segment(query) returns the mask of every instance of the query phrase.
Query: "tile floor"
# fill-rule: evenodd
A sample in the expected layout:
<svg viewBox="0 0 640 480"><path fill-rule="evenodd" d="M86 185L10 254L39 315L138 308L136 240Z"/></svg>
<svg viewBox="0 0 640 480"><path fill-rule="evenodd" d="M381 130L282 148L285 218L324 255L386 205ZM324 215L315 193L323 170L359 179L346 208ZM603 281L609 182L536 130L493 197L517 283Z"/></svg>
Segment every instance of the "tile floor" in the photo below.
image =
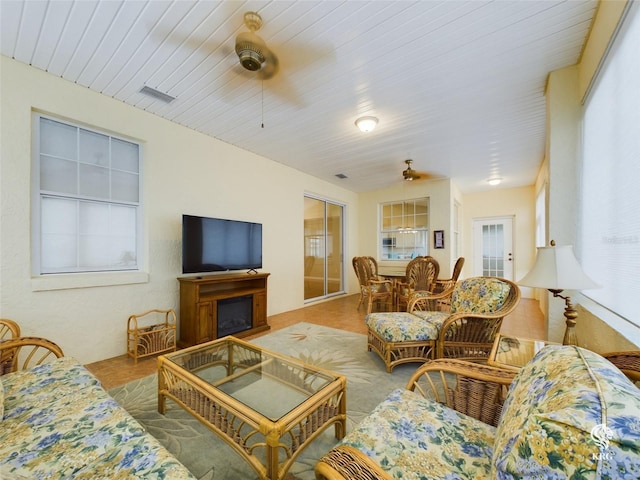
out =
<svg viewBox="0 0 640 480"><path fill-rule="evenodd" d="M366 334L366 328L364 323L365 313L365 307L357 308L359 295L348 295L327 301L310 305L300 309L287 312L269 317L268 322L271 327L271 332L300 322L312 323L359 333ZM136 365L132 359L124 355L86 365L100 380L105 388L109 389L155 372L157 367L156 357L141 358ZM516 310L506 318L501 329L501 333L527 338L546 339L546 332L543 315L536 300L522 298ZM270 331L244 338L248 340L270 332Z"/></svg>

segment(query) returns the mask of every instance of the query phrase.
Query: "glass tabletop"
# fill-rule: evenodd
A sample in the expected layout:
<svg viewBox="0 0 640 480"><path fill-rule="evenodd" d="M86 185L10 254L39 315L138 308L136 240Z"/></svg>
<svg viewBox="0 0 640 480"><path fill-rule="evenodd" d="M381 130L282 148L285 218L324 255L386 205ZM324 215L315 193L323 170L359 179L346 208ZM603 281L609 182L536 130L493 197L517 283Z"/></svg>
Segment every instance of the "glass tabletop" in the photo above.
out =
<svg viewBox="0 0 640 480"><path fill-rule="evenodd" d="M514 369L519 369L527 363L544 347L553 343L548 341L522 338L500 334L496 339L490 358L489 364Z"/></svg>
<svg viewBox="0 0 640 480"><path fill-rule="evenodd" d="M310 397L337 379L338 375L319 370L313 366L289 357L265 350L259 347L232 337L224 338L166 355L166 359L201 379L210 385L272 421L276 421L297 407Z"/></svg>

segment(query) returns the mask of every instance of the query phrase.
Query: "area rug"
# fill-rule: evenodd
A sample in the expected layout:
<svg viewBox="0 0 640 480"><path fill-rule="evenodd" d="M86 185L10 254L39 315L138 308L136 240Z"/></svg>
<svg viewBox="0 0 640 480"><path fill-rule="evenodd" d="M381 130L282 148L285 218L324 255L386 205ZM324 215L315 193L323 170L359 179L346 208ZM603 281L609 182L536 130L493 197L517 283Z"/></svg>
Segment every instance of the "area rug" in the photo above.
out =
<svg viewBox="0 0 640 480"><path fill-rule="evenodd" d="M367 351L366 336L307 323L300 323L250 341L262 347L288 355L346 376L347 380L347 431L349 431L396 387L404 387L417 365L399 365L388 375L381 360L376 354ZM152 375L110 390L109 393L190 470L199 480L244 480L257 478L256 474L236 452L207 428L171 401L167 400L167 412L164 416L157 413L157 375ZM314 480L313 470L319 458L337 443L332 426L303 450L290 470L287 480Z"/></svg>

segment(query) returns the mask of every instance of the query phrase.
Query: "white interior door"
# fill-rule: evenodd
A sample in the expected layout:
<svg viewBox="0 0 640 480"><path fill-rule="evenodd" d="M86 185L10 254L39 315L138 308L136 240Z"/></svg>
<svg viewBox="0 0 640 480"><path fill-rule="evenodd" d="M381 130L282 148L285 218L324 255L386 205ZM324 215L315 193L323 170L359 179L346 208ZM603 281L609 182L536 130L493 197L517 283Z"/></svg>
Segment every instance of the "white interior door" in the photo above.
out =
<svg viewBox="0 0 640 480"><path fill-rule="evenodd" d="M473 230L474 242L474 276L488 276L499 277L513 280L513 217L495 217L474 220Z"/></svg>

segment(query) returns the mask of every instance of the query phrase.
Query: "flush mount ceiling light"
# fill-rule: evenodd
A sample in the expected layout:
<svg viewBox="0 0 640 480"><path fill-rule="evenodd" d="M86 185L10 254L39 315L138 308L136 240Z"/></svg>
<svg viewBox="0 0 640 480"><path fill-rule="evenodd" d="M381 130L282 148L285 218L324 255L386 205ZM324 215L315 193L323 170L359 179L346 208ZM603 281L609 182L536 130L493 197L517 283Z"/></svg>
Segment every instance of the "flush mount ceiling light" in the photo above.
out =
<svg viewBox="0 0 640 480"><path fill-rule="evenodd" d="M373 131L377 125L378 121L377 117L369 116L365 116L358 118L355 122L355 124L362 132L367 133Z"/></svg>
<svg viewBox="0 0 640 480"><path fill-rule="evenodd" d="M499 177L495 177L487 180L487 181L491 186L495 186L500 184L502 180L503 179Z"/></svg>

